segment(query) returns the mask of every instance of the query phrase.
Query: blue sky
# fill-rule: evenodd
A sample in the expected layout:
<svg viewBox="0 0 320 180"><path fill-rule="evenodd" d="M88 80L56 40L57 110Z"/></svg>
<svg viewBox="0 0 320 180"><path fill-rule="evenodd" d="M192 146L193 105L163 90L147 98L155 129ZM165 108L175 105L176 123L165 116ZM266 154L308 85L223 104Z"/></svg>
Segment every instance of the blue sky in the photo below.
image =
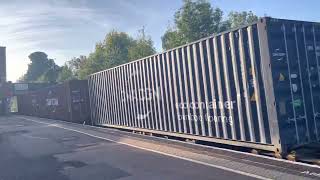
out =
<svg viewBox="0 0 320 180"><path fill-rule="evenodd" d="M147 32L152 38L158 51L161 51L161 37L165 31L168 25L172 24L174 12L182 5L182 0L112 0L105 0L101 1L97 0L31 0L27 1L23 0L0 0L0 46L7 46L7 69L8 80L14 81L24 74L27 68L29 62L28 55L35 51L44 51L60 65L73 57L81 55L87 55L94 50L95 43L102 40L108 31L114 29L126 32L135 37L138 30L145 26ZM319 14L320 0L314 0L305 1L297 0L211 0L213 6L221 8L226 14L231 11L252 11L259 16L267 15L272 17L303 20L314 21L320 22L320 12Z"/></svg>

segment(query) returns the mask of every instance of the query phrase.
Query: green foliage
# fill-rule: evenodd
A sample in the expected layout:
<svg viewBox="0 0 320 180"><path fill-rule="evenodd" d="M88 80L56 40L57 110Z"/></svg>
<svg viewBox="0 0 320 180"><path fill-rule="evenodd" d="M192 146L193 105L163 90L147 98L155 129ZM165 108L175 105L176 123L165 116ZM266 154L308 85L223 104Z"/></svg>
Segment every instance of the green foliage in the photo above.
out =
<svg viewBox="0 0 320 180"><path fill-rule="evenodd" d="M140 34L138 38L137 39L133 41L132 45L129 47L128 52L128 60L130 61L139 59L156 53L156 51L154 47L153 42L151 39L151 37L146 36L144 27L143 29L140 30Z"/></svg>
<svg viewBox="0 0 320 180"><path fill-rule="evenodd" d="M80 55L82 56L72 58L71 60L66 62L65 67L65 72L61 71L64 73L62 74L70 74L72 75L72 79L85 79L85 77L82 77L81 74L82 71L85 67L86 62L87 64L88 58L86 56ZM60 75L63 77L66 76L64 75ZM63 79L65 78L61 78Z"/></svg>
<svg viewBox="0 0 320 180"><path fill-rule="evenodd" d="M128 62L128 54L129 48L134 42L132 38L127 34L123 32L121 32L111 31L106 37L103 44L105 60L105 65L107 66L102 69L113 67L127 62Z"/></svg>
<svg viewBox="0 0 320 180"><path fill-rule="evenodd" d="M35 52L33 53L32 53L28 56L31 62L28 66L28 68L27 72L24 76L24 81L35 81L44 73L45 73L48 68L48 55L43 52Z"/></svg>
<svg viewBox="0 0 320 180"><path fill-rule="evenodd" d="M59 75L61 68L57 65L55 63L53 59L49 59L48 63L49 67L40 77L37 81L40 82L45 82L49 83L53 82L57 82L57 79Z"/></svg>
<svg viewBox="0 0 320 180"><path fill-rule="evenodd" d="M172 29L174 28L169 28L161 38L162 41L162 45L163 49L170 49L179 46L183 44L186 44L187 42L183 37L182 33L178 32L179 31Z"/></svg>
<svg viewBox="0 0 320 180"><path fill-rule="evenodd" d="M204 0L201 0L193 2L192 0L184 0L184 4L175 14L175 23L178 29L183 35L185 39L189 42L194 41L212 34L219 31L219 27L222 20L222 15L223 15L222 11L218 8L213 9L210 3Z"/></svg>
<svg viewBox="0 0 320 180"><path fill-rule="evenodd" d="M77 76L77 71L81 69L84 65L84 64L87 59L87 57L82 55L77 58L76 57L72 58L69 62L68 60L66 64L67 65L74 75Z"/></svg>
<svg viewBox="0 0 320 180"><path fill-rule="evenodd" d="M57 81L60 82L62 82L70 80L76 79L76 78L73 73L71 68L66 64L63 66L62 66L60 71L58 75Z"/></svg>
<svg viewBox="0 0 320 180"><path fill-rule="evenodd" d="M221 26L223 17L223 13L221 9L217 8L213 8L210 3L204 0L193 1L191 0L184 0L184 4L175 14L174 20L175 28L169 28L165 33L162 38L163 48L168 49L187 43L194 41L213 34L221 31Z"/></svg>
<svg viewBox="0 0 320 180"><path fill-rule="evenodd" d="M106 58L104 54L104 49L102 45L102 43L98 43L97 45L96 43L96 47L94 52L90 54L89 55L86 61L84 61L82 68L80 68L78 72L79 75L79 79L86 79L86 77L90 74L100 71L108 67L107 63L105 59Z"/></svg>
<svg viewBox="0 0 320 180"><path fill-rule="evenodd" d="M79 78L81 79L85 79L89 74L103 70L112 67L128 62L128 53L130 45L133 43L133 39L123 32L118 32L113 30L109 33L106 36L103 42L97 43L96 46L95 51L89 55L88 59L84 62L83 61L83 66L79 71Z"/></svg>
<svg viewBox="0 0 320 180"><path fill-rule="evenodd" d="M81 66L76 72L79 79L85 79L88 75L102 70L120 65L128 62L131 60L135 60L155 53L155 49L153 46L153 42L150 37L146 37L143 31L138 39L134 39L127 34L123 32L118 32L114 30L107 34L104 41L96 44L95 51L88 56L88 58L81 62Z"/></svg>
<svg viewBox="0 0 320 180"><path fill-rule="evenodd" d="M162 37L162 46L165 50L173 48L211 35L225 31L231 28L235 28L245 24L251 23L259 19L251 11L247 12L231 12L226 20L223 20L223 12L221 9L212 7L210 3L205 0L198 0L194 1L190 0L183 0L183 6L175 13L174 20L174 27L169 27L165 33Z"/></svg>
<svg viewBox="0 0 320 180"><path fill-rule="evenodd" d="M27 73L20 78L19 81L28 82L56 82L60 70L60 66L56 65L53 59L48 59L48 55L46 53L42 52L33 52L28 56L31 62L28 66L28 68Z"/></svg>
<svg viewBox="0 0 320 180"><path fill-rule="evenodd" d="M229 25L230 23L230 28L235 28L248 24L256 22L258 19L259 18L255 15L254 15L252 11L247 12L245 11L241 12L233 12L229 13L228 17Z"/></svg>

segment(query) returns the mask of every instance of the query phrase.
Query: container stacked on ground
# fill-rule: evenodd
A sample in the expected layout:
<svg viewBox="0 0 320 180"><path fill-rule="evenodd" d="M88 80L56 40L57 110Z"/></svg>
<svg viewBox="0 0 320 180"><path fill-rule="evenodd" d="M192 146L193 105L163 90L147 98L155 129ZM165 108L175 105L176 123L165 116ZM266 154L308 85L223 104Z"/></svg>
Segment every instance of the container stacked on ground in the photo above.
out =
<svg viewBox="0 0 320 180"><path fill-rule="evenodd" d="M79 123L90 123L90 108L88 96L88 85L86 80L73 80L64 83L51 86L40 89L35 91L31 91L17 96L18 106L18 110L19 114L41 117L62 120Z"/></svg>

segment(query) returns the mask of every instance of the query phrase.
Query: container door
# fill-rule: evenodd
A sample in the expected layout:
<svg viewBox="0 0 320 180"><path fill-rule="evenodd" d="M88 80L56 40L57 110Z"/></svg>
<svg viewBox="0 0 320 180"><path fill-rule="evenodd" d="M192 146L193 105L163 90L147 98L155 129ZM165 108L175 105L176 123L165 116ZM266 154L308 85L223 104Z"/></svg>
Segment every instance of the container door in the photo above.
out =
<svg viewBox="0 0 320 180"><path fill-rule="evenodd" d="M276 102L279 120L279 126L281 135L282 143L289 147L300 144L304 144L314 141L319 140L319 104L320 100L319 95L319 64L318 57L319 53L316 52L317 47L316 36L317 34L313 32L314 26L310 23L305 23L294 21L290 21L276 20L272 19L268 24L268 30L271 59L272 72L274 85Z"/></svg>

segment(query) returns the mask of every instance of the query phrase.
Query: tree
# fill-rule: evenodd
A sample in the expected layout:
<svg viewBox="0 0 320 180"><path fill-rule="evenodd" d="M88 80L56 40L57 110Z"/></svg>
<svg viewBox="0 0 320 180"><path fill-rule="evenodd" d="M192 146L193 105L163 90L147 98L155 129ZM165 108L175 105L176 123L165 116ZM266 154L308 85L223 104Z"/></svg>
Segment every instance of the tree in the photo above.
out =
<svg viewBox="0 0 320 180"><path fill-rule="evenodd" d="M114 30L107 34L103 42L96 43L95 51L89 55L87 59L83 62L81 67L78 72L80 79L84 79L90 74L109 68L115 67L115 66L129 62L129 60L133 60L137 59L153 54L155 51L152 40L143 33L139 38L135 39L131 37L127 34L123 32L118 32Z"/></svg>
<svg viewBox="0 0 320 180"><path fill-rule="evenodd" d="M173 48L184 44L189 43L208 36L225 31L231 28L236 28L240 26L254 22L259 18L250 11L248 12L245 11L241 12L231 12L225 20L223 18L223 11L218 8L214 8L208 1L204 0L184 0L182 6L175 14L174 19L174 23L173 27L168 27L166 32L162 37L162 46L165 50Z"/></svg>
<svg viewBox="0 0 320 180"><path fill-rule="evenodd" d="M108 67L106 60L106 58L104 52L104 48L102 43L97 43L94 52L89 54L88 59L84 62L83 66L84 67L79 70L79 78L82 79L86 79L86 77L90 74L100 71Z"/></svg>
<svg viewBox="0 0 320 180"><path fill-rule="evenodd" d="M163 49L170 49L187 43L186 39L184 38L182 33L179 31L172 28L168 28L168 29L165 33L161 38L162 41L162 45Z"/></svg>
<svg viewBox="0 0 320 180"><path fill-rule="evenodd" d="M57 80L58 82L62 82L75 79L77 78L75 77L74 74L71 69L67 64L66 64L62 66L58 75Z"/></svg>
<svg viewBox="0 0 320 180"><path fill-rule="evenodd" d="M96 44L96 47L94 52L89 55L88 60L84 63L84 67L85 68L81 69L80 74L81 78L85 78L85 76L89 75L89 74L119 65L128 62L128 52L129 46L133 43L133 39L123 32L118 32L113 30L109 33L106 36L104 41Z"/></svg>
<svg viewBox="0 0 320 180"><path fill-rule="evenodd" d="M80 79L80 72L83 67L84 69L85 64L87 60L87 57L82 55L78 56L80 57L75 57L65 63L65 65L61 68L65 68L63 73L67 73L67 74L71 73L73 77L72 78L76 79ZM62 76L64 76L63 74Z"/></svg>
<svg viewBox="0 0 320 180"><path fill-rule="evenodd" d="M104 48L105 52L104 52L106 59L106 67L104 68L108 68L112 67L128 62L128 54L129 48L134 42L133 38L132 38L127 34L123 32L121 32L111 31L106 37L105 41L104 42Z"/></svg>
<svg viewBox="0 0 320 180"><path fill-rule="evenodd" d="M175 14L174 19L174 24L175 22L174 28L168 28L162 38L163 49L168 49L187 43L194 41L221 31L221 26L223 18L223 13L221 9L217 8L213 8L210 3L204 0L193 1L191 0L184 0L183 5Z"/></svg>
<svg viewBox="0 0 320 180"><path fill-rule="evenodd" d="M58 77L61 70L61 68L57 65L55 63L53 59L48 59L47 65L48 63L48 69L46 69L46 70L36 81L36 82L40 82L42 83L44 82L49 83L53 83L57 82Z"/></svg>
<svg viewBox="0 0 320 180"><path fill-rule="evenodd" d="M27 72L24 76L24 81L28 81L28 82L32 81L36 81L48 68L48 56L46 53L42 52L33 52L28 56L31 62L28 66L28 68Z"/></svg>
<svg viewBox="0 0 320 180"><path fill-rule="evenodd" d="M156 51L153 45L153 42L149 36L146 36L145 32L145 28L144 27L138 32L140 33L138 37L132 44L129 48L128 51L128 60L130 61L139 59L145 57L149 56L156 53Z"/></svg>
<svg viewBox="0 0 320 180"><path fill-rule="evenodd" d="M66 63L66 64L70 69L73 73L75 73L82 68L82 67L87 59L87 57L82 55L78 56L80 57L75 57L71 59L71 60Z"/></svg>
<svg viewBox="0 0 320 180"><path fill-rule="evenodd" d="M232 11L234 12L230 12L228 16L228 21L230 25L230 28L235 28L248 24L256 22L258 19L259 18L255 15L254 15L252 11L246 12L247 11L240 12L236 12Z"/></svg>
<svg viewBox="0 0 320 180"><path fill-rule="evenodd" d="M28 56L31 62L28 66L28 69L26 74L22 76L21 81L28 82L56 82L60 70L60 66L56 65L53 59L48 59L48 55L46 53L37 51L39 52L34 52L32 53Z"/></svg>
<svg viewBox="0 0 320 180"><path fill-rule="evenodd" d="M175 23L177 27L183 34L187 41L194 41L200 38L208 36L216 32L219 32L219 27L222 20L222 15L223 15L222 11L218 8L213 9L210 3L204 0L201 0L193 2L192 0L184 0L184 6L178 10L175 14Z"/></svg>

